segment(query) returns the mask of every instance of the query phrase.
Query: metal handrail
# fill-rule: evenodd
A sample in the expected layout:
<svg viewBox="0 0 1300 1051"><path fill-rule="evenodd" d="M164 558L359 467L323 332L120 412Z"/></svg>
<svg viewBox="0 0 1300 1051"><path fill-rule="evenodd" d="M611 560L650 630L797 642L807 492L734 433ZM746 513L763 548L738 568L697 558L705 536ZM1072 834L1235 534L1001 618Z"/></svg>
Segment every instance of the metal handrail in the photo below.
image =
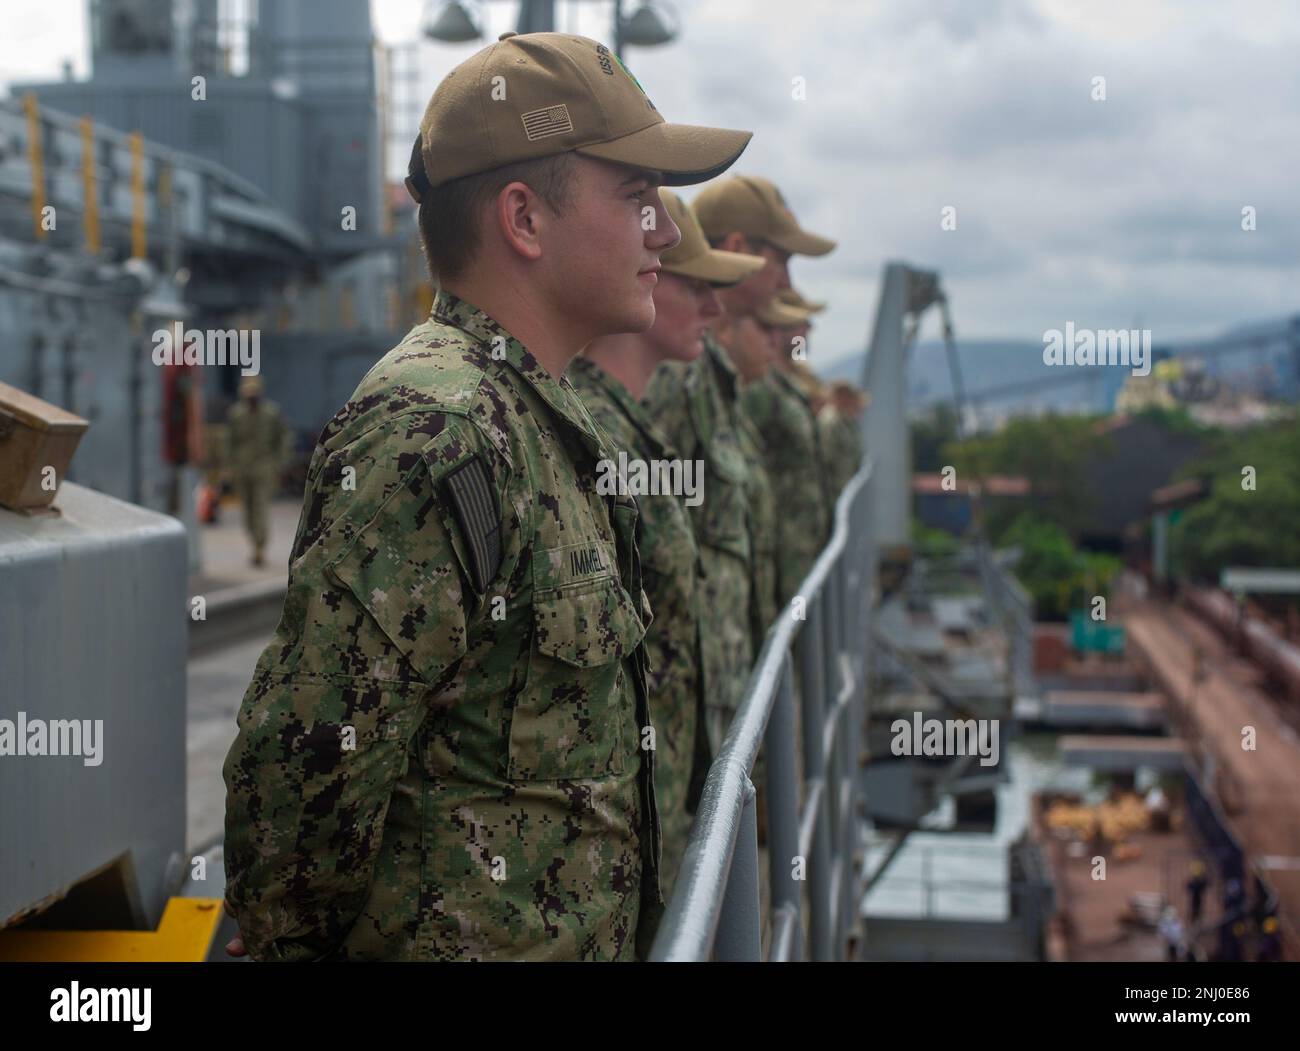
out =
<svg viewBox="0 0 1300 1051"><path fill-rule="evenodd" d="M707 776L677 880L649 956L654 961L759 960L763 925L759 899L756 791L749 777L761 745L767 748L767 841L770 871L770 960L801 959L805 951L804 918L806 913L813 960L839 960L848 956L855 925L863 860L858 841L861 782L858 775L859 738L864 714L870 606L874 589L874 555L868 511L872 467L869 459L846 485L836 504L832 535L793 600L768 631L739 708ZM798 661L804 771L797 775L794 670ZM793 876L801 859L801 879Z"/></svg>

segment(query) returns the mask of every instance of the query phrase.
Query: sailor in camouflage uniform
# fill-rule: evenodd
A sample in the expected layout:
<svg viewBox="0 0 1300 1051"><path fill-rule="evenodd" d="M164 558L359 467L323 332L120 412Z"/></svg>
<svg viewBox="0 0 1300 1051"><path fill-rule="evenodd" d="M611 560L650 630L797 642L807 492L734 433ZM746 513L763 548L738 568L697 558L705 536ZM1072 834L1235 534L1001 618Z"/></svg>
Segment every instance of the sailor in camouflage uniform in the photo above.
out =
<svg viewBox="0 0 1300 1051"><path fill-rule="evenodd" d="M753 596L751 532L746 477L749 468L737 417L738 379L735 370L710 335L704 337L704 355L684 368L671 361L656 370L643 403L671 445L683 458L704 462L705 499L688 510L703 562L699 602L709 622L704 633L702 657L709 749L716 755L732 715L738 708L756 655L750 613Z"/></svg>
<svg viewBox="0 0 1300 1051"><path fill-rule="evenodd" d="M408 178L431 271L441 286L429 318L374 366L322 434L311 463L284 610L276 635L262 655L238 716L239 732L225 763L227 902L242 931L227 950L262 960L625 960L645 956L663 904L643 638L651 619L636 550L636 500L599 491L599 464L614 453L562 372L581 347L603 334L647 328L654 320L652 271L679 234L658 198L656 183L684 184L708 178L735 160L749 134L668 125L605 46L581 37L546 33L504 37L452 71L428 103ZM487 100L498 77L509 82L508 100Z"/></svg>
<svg viewBox="0 0 1300 1051"><path fill-rule="evenodd" d="M829 389L827 397L818 414L818 424L823 436L822 443L828 465L829 486L836 499L847 483L861 468L864 452L861 428L861 415L869 401L869 395L845 381L836 381Z"/></svg>
<svg viewBox="0 0 1300 1051"><path fill-rule="evenodd" d="M778 363L788 368L784 375L801 391L816 415L820 449L832 519L835 505L844 486L856 474L862 463L863 451L860 418L868 400L866 395L852 384L841 380L826 386L808 364L809 342L813 316L825 309L826 304L808 300L792 287L778 292L778 302L803 314L802 321L783 330L783 349L790 352L778 358Z"/></svg>
<svg viewBox="0 0 1300 1051"><path fill-rule="evenodd" d="M262 566L269 533L270 506L278 488L281 471L291 451L292 435L278 406L264 397L264 384L260 374L241 377L238 400L231 406L227 417L225 463L243 506L244 524L253 548L252 565Z"/></svg>
<svg viewBox="0 0 1300 1051"><path fill-rule="evenodd" d="M778 505L774 482L763 460L763 438L742 405L742 388L760 378L771 367L770 341L755 316L781 289L789 287L788 261L793 254L822 255L836 244L801 229L775 186L764 178L731 176L702 188L692 208L713 248L761 256L768 264L750 279L719 293L726 313L715 327L716 343L710 341L708 357L692 365L684 377L668 372L656 377L651 396L657 407L685 403L707 406L709 411L695 413L706 425L694 428L702 449L735 448L737 488L743 493L748 602L709 603L722 625L737 630L737 615L726 611L743 611L748 621L748 653L732 652L735 664L722 670L708 690L712 712L710 735L716 749L741 702L753 663L778 612L778 522L786 510ZM760 749L751 777L759 790L757 804L760 843L765 838L765 750Z"/></svg>
<svg viewBox="0 0 1300 1051"><path fill-rule="evenodd" d="M726 329L730 341L725 352L736 368L740 391L737 409L737 431L747 466L745 478L748 510L748 524L754 556L751 565L752 582L750 616L754 653L756 658L776 617L780 604L778 587L780 519L786 509L778 509L776 480L772 477L764 453L764 439L755 421L746 409L746 392L761 382L772 368L768 337L754 318L737 318ZM763 772L760 764L756 769L756 778Z"/></svg>
<svg viewBox="0 0 1300 1051"><path fill-rule="evenodd" d="M760 379L744 387L743 406L762 438L762 453L781 513L778 519L776 555L779 603L784 606L790 603L830 537L832 513L817 419L810 400L792 378L790 367L791 338L807 315L775 298L758 312L757 319L768 332L773 367Z"/></svg>
<svg viewBox="0 0 1300 1051"><path fill-rule="evenodd" d="M685 847L702 780L711 758L704 721L697 548L687 508L711 497L701 466L681 459L638 401L661 361L689 361L701 355L708 324L722 313L714 287L735 283L764 266L759 258L710 250L692 214L680 198L665 189L660 195L668 213L682 233L681 243L661 256L662 269L655 292L656 321L647 332L605 337L592 342L566 373L594 418L609 436L611 445L633 465L628 481L640 509L636 539L642 565L643 584L655 615L646 635L651 720L656 732L655 789L663 834L661 884L666 898L671 890ZM677 491L642 491L656 480L675 479ZM673 474L651 474L652 464Z"/></svg>
<svg viewBox="0 0 1300 1051"><path fill-rule="evenodd" d="M725 567L744 562L747 579L707 604L721 623L713 648L721 651L716 676L706 682L711 704L718 713L710 732L716 747L740 700L752 665L777 611L777 533L778 507L762 455L762 439L741 405L741 386L760 377L769 366L768 339L753 316L789 283L787 263L793 253L817 255L830 251L835 243L802 230L772 183L756 177L730 177L702 188L692 207L712 247L761 256L768 264L752 277L719 293L726 313L715 327L716 340L706 342L706 355L680 373L665 365L653 379L648 403L665 418L678 447L694 448L711 461L710 477L718 478L724 491L737 494L729 501L718 501L718 482L711 489L711 500L718 504L700 517L697 535L704 547L718 552ZM748 630L739 627L736 611L743 611ZM737 641L723 650L723 643L734 636ZM761 782L761 768L755 767L755 778Z"/></svg>

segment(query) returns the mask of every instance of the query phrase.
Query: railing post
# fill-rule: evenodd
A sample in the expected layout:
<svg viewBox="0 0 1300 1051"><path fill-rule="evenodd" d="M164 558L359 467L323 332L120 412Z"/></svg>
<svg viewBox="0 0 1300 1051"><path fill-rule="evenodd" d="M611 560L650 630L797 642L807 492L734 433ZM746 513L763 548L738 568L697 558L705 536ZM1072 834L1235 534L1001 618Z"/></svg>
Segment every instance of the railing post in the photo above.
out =
<svg viewBox="0 0 1300 1051"><path fill-rule="evenodd" d="M830 897L831 863L829 836L828 806L831 787L828 782L823 745L824 721L824 649L822 639L821 601L814 601L808 607L808 619L799 636L799 651L802 686L802 709L805 778L810 790L820 785L821 790L809 857L805 859L809 882L812 959L819 962L832 960L831 901ZM811 804L816 796L811 790L807 798Z"/></svg>
<svg viewBox="0 0 1300 1051"><path fill-rule="evenodd" d="M799 883L794 880L791 867L798 852L798 792L795 750L796 745L793 686L790 659L788 653L782 665L777 697L766 732L769 869L769 885L771 889L771 912L775 917L783 906L793 906L796 934L792 959L799 959L802 955L801 891Z"/></svg>
<svg viewBox="0 0 1300 1051"><path fill-rule="evenodd" d="M848 840L845 846L850 885L847 889L848 907L844 919L850 932L856 927L859 906L857 857L859 852L861 825L865 812L860 763L862 747L861 741L866 718L870 648L869 620L874 586L873 544L869 533L870 521L867 514L870 486L869 480L855 495L849 517L853 542L845 547L844 558L852 568L853 577L846 600L846 648L853 662L854 690L846 714L846 733L847 775L850 779L848 830Z"/></svg>
<svg viewBox="0 0 1300 1051"><path fill-rule="evenodd" d="M859 837L861 786L858 761L870 666L872 605L876 571L868 486L870 467L856 477L857 489L842 508L843 526L819 560L802 625L783 619L773 625L746 693L734 730L710 769L679 879L651 953L651 959L758 960L763 956L755 788L746 772L761 744L767 747L768 834L773 944L770 958L831 961L843 958L849 932L858 928L856 848ZM793 879L795 859L801 864L803 880ZM761 741L757 736L764 714L767 722Z"/></svg>
<svg viewBox="0 0 1300 1051"><path fill-rule="evenodd" d="M844 680L836 691L837 702L846 685L852 687L839 714L835 743L836 760L835 769L837 803L837 840L835 853L840 869L840 899L837 914L836 951L838 959L842 954L854 919L856 882L854 865L857 765L855 740L856 696L862 685L854 656L861 640L853 640L849 630L855 618L851 611L853 596L848 578L853 559L847 545L838 556L832 575L838 624L835 664Z"/></svg>
<svg viewBox="0 0 1300 1051"><path fill-rule="evenodd" d="M824 750L827 728L836 725L836 707L841 685L836 641L837 627L834 622L836 614L834 572L827 575L819 600L821 619L822 657L824 664L822 704L822 716L817 725L818 734L822 737ZM839 759L839 735L837 731L828 751L824 752L824 777L826 785L825 812L827 819L829 837L827 846L833 874L841 863L842 819L841 780L842 768ZM833 918L832 933L832 951L836 952L835 940L839 933L839 900L832 899Z"/></svg>
<svg viewBox="0 0 1300 1051"><path fill-rule="evenodd" d="M761 930L756 811L756 790L747 775L744 780L744 801L738 835L726 885L714 945L715 958L719 961L758 962L761 957Z"/></svg>

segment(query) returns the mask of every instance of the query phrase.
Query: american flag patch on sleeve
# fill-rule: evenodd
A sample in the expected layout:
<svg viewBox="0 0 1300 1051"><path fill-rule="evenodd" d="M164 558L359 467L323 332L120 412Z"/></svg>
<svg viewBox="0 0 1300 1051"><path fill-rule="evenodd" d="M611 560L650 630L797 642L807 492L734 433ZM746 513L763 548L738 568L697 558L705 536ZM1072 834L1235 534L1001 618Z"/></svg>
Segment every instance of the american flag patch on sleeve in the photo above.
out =
<svg viewBox="0 0 1300 1051"><path fill-rule="evenodd" d="M474 589L482 594L499 570L502 557L500 538L501 526L494 493L488 474L481 460L476 456L445 477L461 529L468 548Z"/></svg>
<svg viewBox="0 0 1300 1051"><path fill-rule="evenodd" d="M573 131L573 125L566 105L561 104L529 112L521 115L527 139L532 141L549 136Z"/></svg>

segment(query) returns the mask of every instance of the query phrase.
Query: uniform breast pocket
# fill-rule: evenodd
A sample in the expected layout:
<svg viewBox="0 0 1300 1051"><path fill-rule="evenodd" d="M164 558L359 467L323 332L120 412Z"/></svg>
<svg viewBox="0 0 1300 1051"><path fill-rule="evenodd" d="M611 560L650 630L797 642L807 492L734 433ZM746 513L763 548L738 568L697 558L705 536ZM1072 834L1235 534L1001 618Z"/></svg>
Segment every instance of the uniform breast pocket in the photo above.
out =
<svg viewBox="0 0 1300 1051"><path fill-rule="evenodd" d="M623 772L629 739L635 732L635 685L623 663L641 642L645 630L629 597L613 575L539 593L534 598L534 635L526 683L512 709L509 738L509 776L511 780L542 780L596 778Z"/></svg>
<svg viewBox="0 0 1300 1051"><path fill-rule="evenodd" d="M700 541L702 545L731 554L748 562L750 555L749 538L746 526L745 477L747 469L741 451L730 444L720 442L715 444L705 465L705 478L702 504L696 511L700 525Z"/></svg>

